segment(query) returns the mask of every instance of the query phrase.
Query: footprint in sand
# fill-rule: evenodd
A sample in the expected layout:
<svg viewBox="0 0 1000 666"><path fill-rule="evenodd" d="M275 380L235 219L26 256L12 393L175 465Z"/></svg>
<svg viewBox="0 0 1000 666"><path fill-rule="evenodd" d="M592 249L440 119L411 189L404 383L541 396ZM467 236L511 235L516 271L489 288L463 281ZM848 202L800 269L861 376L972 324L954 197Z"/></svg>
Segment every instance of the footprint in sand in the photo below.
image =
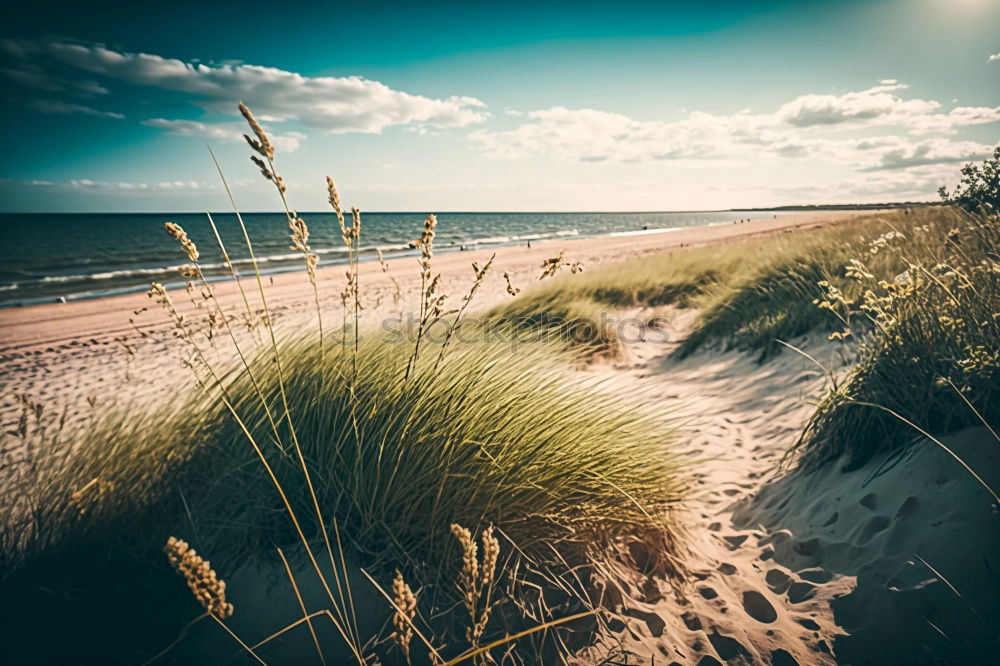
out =
<svg viewBox="0 0 1000 666"><path fill-rule="evenodd" d="M765 580L772 592L779 594L785 593L791 583L791 577L784 572L778 569L770 569L765 575Z"/></svg>
<svg viewBox="0 0 1000 666"><path fill-rule="evenodd" d="M702 597L708 600L714 599L718 597L718 592L714 588L705 586L698 589L698 591Z"/></svg>
<svg viewBox="0 0 1000 666"><path fill-rule="evenodd" d="M757 591L751 590L743 593L742 601L743 607L747 614L759 622L766 624L774 622L777 618L777 612L774 607L767 599L764 595Z"/></svg>

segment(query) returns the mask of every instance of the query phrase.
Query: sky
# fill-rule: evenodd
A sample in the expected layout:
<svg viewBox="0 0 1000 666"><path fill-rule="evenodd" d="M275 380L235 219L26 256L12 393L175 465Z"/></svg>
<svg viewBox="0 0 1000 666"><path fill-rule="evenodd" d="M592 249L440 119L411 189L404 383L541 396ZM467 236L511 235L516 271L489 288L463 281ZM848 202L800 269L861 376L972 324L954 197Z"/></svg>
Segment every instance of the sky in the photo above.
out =
<svg viewBox="0 0 1000 666"><path fill-rule="evenodd" d="M305 212L326 208L325 176L335 178L345 203L370 211L633 211L722 209L796 204L934 200L939 186L955 184L961 164L989 156L1000 136L1000 0L842 0L838 2L618 2L388 3L212 2L42 2L0 9L0 212L193 212L228 209L228 199L207 147L213 149L243 210L277 210L277 196L251 164L237 105L242 99L257 114L276 145L276 168L286 181L291 205Z"/></svg>

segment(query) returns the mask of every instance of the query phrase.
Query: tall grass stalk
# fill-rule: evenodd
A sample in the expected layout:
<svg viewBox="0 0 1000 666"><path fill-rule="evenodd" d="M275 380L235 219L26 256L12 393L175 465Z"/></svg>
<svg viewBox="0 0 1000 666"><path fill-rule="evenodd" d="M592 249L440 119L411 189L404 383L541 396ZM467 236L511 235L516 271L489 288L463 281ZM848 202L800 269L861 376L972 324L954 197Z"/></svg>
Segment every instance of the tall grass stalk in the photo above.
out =
<svg viewBox="0 0 1000 666"><path fill-rule="evenodd" d="M32 509L19 532L3 525L3 556L16 564L15 582L33 590L33 564L66 557L64 579L87 588L95 562L134 562L154 582L158 574L137 558L164 528L196 531L200 545L230 560L256 562L276 552L294 593L298 619L251 646L215 618L249 654L304 623L320 660L331 658L313 621L327 617L357 663L371 664L371 642L363 643L348 572L356 560L376 574L397 568L419 582L423 616L410 607L406 615L430 655L440 663L485 662L496 647L596 613L584 588L599 576L615 576L615 566L648 569L674 581L679 573L679 531L672 517L682 494L665 415L650 413L596 383L571 375L566 349L540 341L485 340L463 344L449 344L494 260L474 270L474 280L459 310L448 312L431 264L436 217L427 217L421 244L420 316L413 345L359 333L361 302L356 278L360 251L360 212L354 207L349 231L330 180L331 200L349 246L349 274L353 275L354 345L329 348L310 331L280 340L253 244L223 169L211 154L239 224L256 282L267 337L252 354L242 345L182 228L168 227L192 261L213 314L221 316L239 361L231 368L213 363L162 287L153 290L175 322L201 390L146 410L104 415L74 437L75 450L46 453L45 468L23 505ZM437 642L455 635L452 525L487 526L476 576L466 578L468 648L447 662ZM243 106L253 134L254 162L277 188L293 235L308 256L308 233L289 206L268 137ZM285 552L300 547L325 596L320 610L310 609L304 581L296 579ZM522 603L514 592L551 582L566 611L556 620L546 595ZM220 253L230 267L251 321L255 312L211 217ZM442 345L426 332L439 318L458 313ZM314 550L319 531L333 571L324 572ZM503 562L493 530L518 546ZM424 617L444 623L440 631L416 627ZM513 621L530 605L533 628ZM502 599L496 586L502 581L511 595ZM140 627L143 616L128 618Z"/></svg>
<svg viewBox="0 0 1000 666"><path fill-rule="evenodd" d="M289 410L287 396L285 391L281 357L279 353L273 317L268 306L262 276L247 229L226 178L213 152L210 150L214 162L238 221L250 258L266 318L274 365L277 371L278 388L284 415L284 421L287 425L303 476L306 481L318 523L331 564L336 576L337 570L326 526L313 486L312 480L300 446L294 424ZM345 630L347 614L337 602L329 585L313 553L312 549L284 492L256 444L252 442L254 448L268 472L270 478L278 489L285 507L311 563L330 601L340 618L339 629L360 659L357 647L359 641ZM266 139L262 131L257 136ZM320 349L324 348L321 340Z"/></svg>

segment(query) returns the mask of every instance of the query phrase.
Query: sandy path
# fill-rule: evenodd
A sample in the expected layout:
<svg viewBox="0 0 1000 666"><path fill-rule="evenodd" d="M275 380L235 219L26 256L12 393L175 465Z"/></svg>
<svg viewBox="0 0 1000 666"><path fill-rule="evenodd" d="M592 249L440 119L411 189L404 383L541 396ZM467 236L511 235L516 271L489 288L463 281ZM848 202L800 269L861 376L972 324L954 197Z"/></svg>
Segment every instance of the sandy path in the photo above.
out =
<svg viewBox="0 0 1000 666"><path fill-rule="evenodd" d="M580 657L585 665L618 654L614 663L665 664L796 664L979 663L976 652L1000 636L987 625L1000 615L996 576L1000 568L1000 518L989 494L937 445L923 439L905 456L881 456L849 473L836 461L811 474L778 467L827 387L824 375L814 363L788 350L760 365L753 354L707 349L681 361L668 358L695 313L665 311L672 325L628 346L628 362L590 369L627 390L640 393L652 407L679 405L691 422L680 434L694 487L680 521L686 527L690 575L680 600L662 584L645 585L624 611L631 619ZM983 427L946 438L947 444L993 485L1000 488L1000 444ZM853 350L815 333L791 342L839 375L851 365Z"/></svg>
<svg viewBox="0 0 1000 666"><path fill-rule="evenodd" d="M629 364L591 370L642 393L651 404L676 409L690 421L678 437L684 447L678 452L690 461L689 475L694 487L680 521L686 528L690 576L681 601L660 583L654 593L647 584L643 599L632 599L625 613L633 618L616 636L607 637L583 657L586 664L605 654L628 654L639 663L682 664L752 663L799 664L831 663L831 644L838 631L828 602L844 589L831 584L818 591L800 584L800 576L773 562L767 532L757 526L737 525L734 514L741 502L754 496L779 471L776 467L813 409L807 400L818 396L824 381L816 365L788 351L761 365L752 354L706 350L679 362L668 358L695 313L666 311L673 324L628 347ZM845 355L817 336L806 346L825 363L843 364Z"/></svg>

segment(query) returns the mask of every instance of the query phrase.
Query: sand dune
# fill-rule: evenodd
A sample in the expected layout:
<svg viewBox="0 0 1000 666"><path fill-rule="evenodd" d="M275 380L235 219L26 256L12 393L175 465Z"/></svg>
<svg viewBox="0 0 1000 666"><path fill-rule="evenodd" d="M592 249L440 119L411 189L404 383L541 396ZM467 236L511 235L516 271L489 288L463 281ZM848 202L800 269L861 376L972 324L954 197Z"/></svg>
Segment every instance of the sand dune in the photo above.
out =
<svg viewBox="0 0 1000 666"><path fill-rule="evenodd" d="M837 462L810 474L780 466L824 388L825 376L811 361L788 350L763 363L744 353L705 349L679 362L669 356L688 328L693 312L667 309L636 314L664 316L662 328L628 344L624 359L580 369L655 406L679 406L688 416L684 440L693 488L684 515L690 574L680 595L660 581L638 581L621 610L628 619L579 655L579 663L592 663L608 655L627 653L649 663L877 664L922 661L930 654L969 657L963 646L994 631L983 619L997 614L996 572L1000 570L1000 537L989 495L943 450L925 439L900 458L876 458L863 467L846 473ZM187 381L169 325L142 294L92 301L0 311L0 372L6 389L1 407L5 431L13 426L21 413L20 393L44 405L49 419L66 409L70 421L124 399L144 401L166 390L184 390ZM561 251L588 267L689 246L835 223L852 215L823 213L786 217L780 220L602 239L566 240L497 249L495 268L476 305L483 308L507 298L502 272L525 288L537 279L539 262ZM401 258L389 264L407 296L394 304L392 283L375 263L364 264L360 272L368 325L413 307L418 284L415 261ZM312 322L311 296L301 275L278 275L270 286L276 326L290 331ZM998 483L1000 449L986 432L971 428L946 441ZM434 265L443 275L443 288L457 302L470 280L469 262L487 260L492 250L441 255ZM812 335L794 342L836 372L851 364L852 348ZM324 311L334 328L340 322L341 267L320 272ZM220 301L233 308L241 302L234 284L220 286ZM180 292L174 296L189 316L200 316ZM20 453L7 448L3 454L14 460ZM970 563L969 550L984 556Z"/></svg>
<svg viewBox="0 0 1000 666"><path fill-rule="evenodd" d="M693 578L685 583L681 599L663 585L638 587L622 609L632 620L581 656L580 664L623 650L642 663L716 664L721 663L828 664L925 663L931 655L963 661L975 656L967 648L993 633L982 618L997 616L996 572L1000 570L1000 534L991 495L946 452L926 439L901 456L882 456L849 473L836 461L811 474L781 461L797 439L826 383L815 363L788 350L761 365L747 353L704 350L680 362L667 358L675 343L649 340L630 346L630 366L592 370L641 392L650 401L681 402L689 416L687 454L696 491L685 517ZM990 470L986 481L994 488L1000 483L1000 446L986 429L970 429L947 439L947 444L976 470ZM850 365L852 349L814 334L793 342L829 369L843 371ZM674 336L682 335L690 313L672 317Z"/></svg>

